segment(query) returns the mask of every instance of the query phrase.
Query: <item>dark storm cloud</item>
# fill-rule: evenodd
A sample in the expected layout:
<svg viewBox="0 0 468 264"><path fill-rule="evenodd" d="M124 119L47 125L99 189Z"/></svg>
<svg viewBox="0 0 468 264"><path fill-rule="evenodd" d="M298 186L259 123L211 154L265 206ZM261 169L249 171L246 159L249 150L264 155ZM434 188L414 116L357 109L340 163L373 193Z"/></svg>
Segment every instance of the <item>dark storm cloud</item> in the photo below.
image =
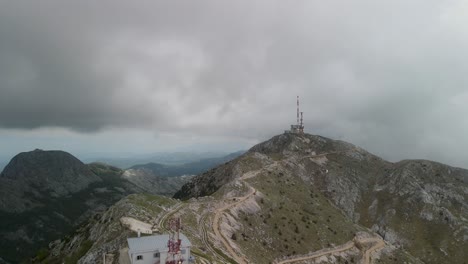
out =
<svg viewBox="0 0 468 264"><path fill-rule="evenodd" d="M346 139L391 158L418 156L452 161L460 165L468 156L464 152L468 142L464 137L468 126L464 118L468 96L465 86L467 82L467 40L465 12L468 8L463 1L388 1L384 3L373 1L213 1L43 1L37 2L12 1L0 3L0 126L4 128L32 128L52 126L64 127L79 131L92 131L114 127L131 127L164 131L181 131L202 135L217 134L261 139L280 132L295 119L295 95L301 95L306 123L310 132Z"/></svg>

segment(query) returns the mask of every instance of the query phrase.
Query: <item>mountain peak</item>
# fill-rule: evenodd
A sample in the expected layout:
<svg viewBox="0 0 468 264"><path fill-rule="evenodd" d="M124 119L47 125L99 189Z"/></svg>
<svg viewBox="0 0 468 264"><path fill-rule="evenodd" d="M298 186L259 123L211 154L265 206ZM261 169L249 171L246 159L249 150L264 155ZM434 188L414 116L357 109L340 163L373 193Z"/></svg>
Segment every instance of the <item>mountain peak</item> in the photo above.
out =
<svg viewBox="0 0 468 264"><path fill-rule="evenodd" d="M314 152L345 151L357 148L353 145L343 141L339 141L317 135L292 133L285 133L273 137L266 141L258 144L251 148L250 151L258 152L266 154L275 153L283 153L285 154L294 152L304 154Z"/></svg>
<svg viewBox="0 0 468 264"><path fill-rule="evenodd" d="M256 145L239 157L221 166L197 176L190 182L183 186L181 190L175 194L174 198L186 199L192 197L196 197L209 195L217 190L223 185L239 177L244 172L253 168L259 168L277 160L287 159L291 157L303 157L336 153L346 153L350 155L355 152L360 154L353 154L358 156L365 155L365 156L374 157L373 155L347 142L334 140L320 136L302 133L285 133L273 137L266 141Z"/></svg>
<svg viewBox="0 0 468 264"><path fill-rule="evenodd" d="M81 161L69 153L58 150L53 150L45 151L40 149L36 149L32 151L19 153L14 157L11 160L4 169L1 175L1 177L11 178L26 177L32 173L29 172L36 170L42 171L44 175L47 172L52 172L47 176L57 176L55 172L61 172L64 170L72 170L81 172L84 174L92 174Z"/></svg>
<svg viewBox="0 0 468 264"><path fill-rule="evenodd" d="M0 175L0 202L0 209L8 211L15 211L20 212L30 207L34 207L35 199L48 196L58 197L63 196L80 191L92 183L101 180L89 168L78 159L72 155L66 152L57 150L46 151L37 149L32 151L20 153L11 159Z"/></svg>
<svg viewBox="0 0 468 264"><path fill-rule="evenodd" d="M203 174L196 176L176 194L175 198L188 199L211 195L215 197L230 198L233 193L237 193L242 182L247 182L257 189L265 202L288 199L288 208L297 205L308 208L307 197L296 198L304 193L320 193L351 221L377 233L388 243L398 248L403 247L425 263L442 263L447 257L445 252L450 252L450 263L461 263L468 238L467 218L468 206L466 202L468 191L468 171L435 162L422 160L407 160L395 163L386 161L358 147L346 142L308 134L286 133L274 137L251 148L247 153L228 163Z"/></svg>

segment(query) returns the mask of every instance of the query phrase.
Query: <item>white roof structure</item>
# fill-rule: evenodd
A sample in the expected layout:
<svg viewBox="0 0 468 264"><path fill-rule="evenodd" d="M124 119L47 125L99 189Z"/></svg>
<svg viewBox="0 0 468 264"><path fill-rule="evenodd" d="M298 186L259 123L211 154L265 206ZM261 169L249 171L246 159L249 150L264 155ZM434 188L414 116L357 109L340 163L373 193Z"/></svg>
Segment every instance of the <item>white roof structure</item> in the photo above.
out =
<svg viewBox="0 0 468 264"><path fill-rule="evenodd" d="M127 240L129 248L129 253L149 252L152 251L168 251L168 245L169 237L168 233L163 235L145 236L141 237L129 238ZM186 236L180 233L181 245L182 248L187 247L191 247L192 245Z"/></svg>

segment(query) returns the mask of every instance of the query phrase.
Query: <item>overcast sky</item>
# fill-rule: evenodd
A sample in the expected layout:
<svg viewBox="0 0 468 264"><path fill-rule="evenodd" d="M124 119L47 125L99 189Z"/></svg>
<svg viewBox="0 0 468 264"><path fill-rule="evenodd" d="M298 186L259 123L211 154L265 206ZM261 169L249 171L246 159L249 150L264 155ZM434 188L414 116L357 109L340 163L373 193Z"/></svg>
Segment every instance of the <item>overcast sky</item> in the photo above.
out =
<svg viewBox="0 0 468 264"><path fill-rule="evenodd" d="M234 151L247 148L274 135L282 133L295 119L296 94L300 96L307 132L348 141L392 161L408 158L426 158L468 168L468 88L468 1L399 0L385 1L219 1L43 1L0 1L0 150L4 156L36 148L67 150L75 154L124 152L141 153L163 151L210 150Z"/></svg>

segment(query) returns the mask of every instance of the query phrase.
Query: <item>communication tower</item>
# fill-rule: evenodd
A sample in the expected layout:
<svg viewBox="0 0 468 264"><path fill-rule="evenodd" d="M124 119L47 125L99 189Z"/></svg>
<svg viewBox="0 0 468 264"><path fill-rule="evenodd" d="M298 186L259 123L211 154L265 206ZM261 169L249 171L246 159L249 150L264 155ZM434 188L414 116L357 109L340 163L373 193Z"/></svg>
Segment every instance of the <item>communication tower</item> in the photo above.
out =
<svg viewBox="0 0 468 264"><path fill-rule="evenodd" d="M170 232L168 244L168 251L167 258L165 263L168 264L180 264L184 263L184 259L182 257L180 248L181 246L180 232L181 226L181 219L179 218L172 218L169 222L169 230Z"/></svg>
<svg viewBox="0 0 468 264"><path fill-rule="evenodd" d="M295 125L291 125L291 127L290 131L286 131L290 133L295 133L300 134L304 133L303 116L303 112L300 112L300 109L299 96L297 96L297 118L296 123Z"/></svg>

